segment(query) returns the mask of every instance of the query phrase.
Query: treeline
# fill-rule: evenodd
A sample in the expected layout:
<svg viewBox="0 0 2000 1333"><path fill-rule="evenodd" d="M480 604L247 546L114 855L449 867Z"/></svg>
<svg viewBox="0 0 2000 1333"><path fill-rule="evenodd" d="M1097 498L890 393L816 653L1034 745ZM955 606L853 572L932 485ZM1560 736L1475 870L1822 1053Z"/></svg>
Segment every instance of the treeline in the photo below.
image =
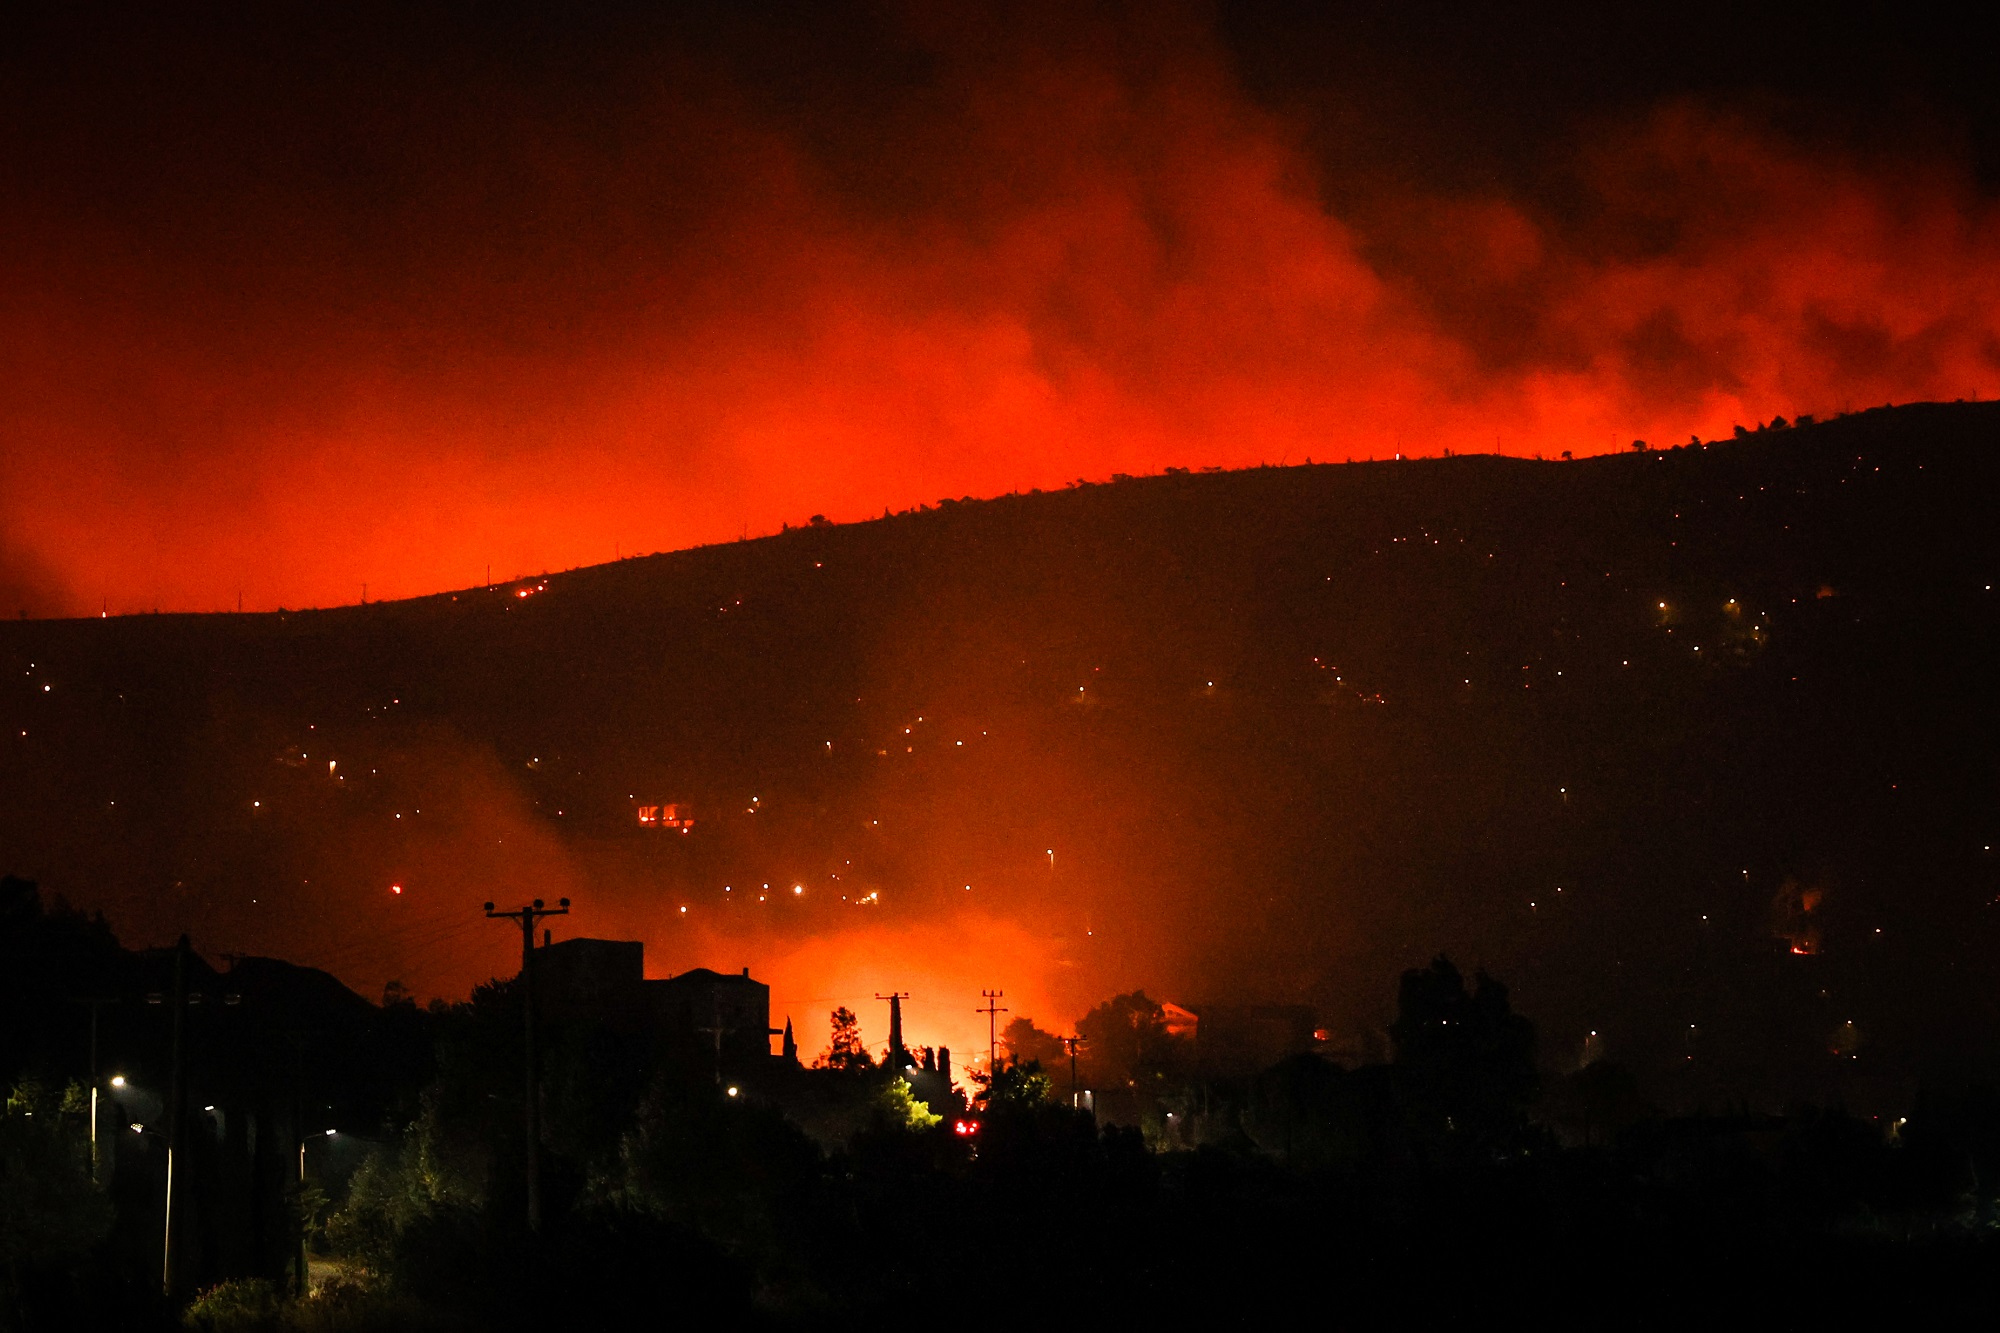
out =
<svg viewBox="0 0 2000 1333"><path fill-rule="evenodd" d="M373 1010L420 1033L428 1057L366 1125L350 1121L310 1147L289 1237L308 1241L313 1295L294 1297L290 1269L248 1250L171 1301L159 1294L158 1251L121 1245L121 1228L157 1241L158 1196L142 1170L126 1194L91 1183L86 1127L56 1069L8 1069L16 1092L0 1125L0 1235L7 1328L546 1329L701 1322L811 1328L979 1317L1245 1323L1301 1311L1362 1326L1517 1310L1558 1322L1767 1316L1788 1326L1892 1298L1903 1316L1948 1304L1987 1305L2000 1165L2000 1104L1989 1090L1927 1095L1890 1125L1823 1108L1665 1116L1616 1065L1550 1072L1503 986L1439 961L1404 975L1382 1059L1339 1064L1307 1050L1243 1074L1140 994L1117 997L1082 1020L1078 1079L1104 1094L1095 1114L1072 1107L1068 1069L1031 1048L1049 1035L1017 1024L1011 1060L967 1093L871 1058L836 1019L828 1056L809 1068L777 1060L717 1062L712 1045L572 1014L542 1024L540 1229L528 1225L521 993L514 981L487 984L461 1005ZM196 1231L223 1212L190 1213Z"/></svg>

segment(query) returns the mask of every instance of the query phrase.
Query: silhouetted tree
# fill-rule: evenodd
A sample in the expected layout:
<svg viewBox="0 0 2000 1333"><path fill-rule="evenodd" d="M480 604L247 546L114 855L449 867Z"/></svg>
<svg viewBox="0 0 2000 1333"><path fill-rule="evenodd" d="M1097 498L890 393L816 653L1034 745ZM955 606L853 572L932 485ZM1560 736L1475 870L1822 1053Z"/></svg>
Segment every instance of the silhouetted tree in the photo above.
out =
<svg viewBox="0 0 2000 1333"><path fill-rule="evenodd" d="M1024 1062L1016 1058L1008 1058L989 1077L976 1073L970 1076L981 1088L976 1098L985 1110L994 1111L1037 1107L1054 1099L1054 1085L1052 1077L1034 1059Z"/></svg>
<svg viewBox="0 0 2000 1333"><path fill-rule="evenodd" d="M1391 1028L1396 1066L1412 1128L1422 1140L1462 1143L1482 1151L1500 1147L1513 1139L1523 1126L1523 1112L1537 1087L1532 1023L1511 1011L1505 987L1480 971L1469 993L1461 975L1446 957L1440 955L1429 968L1406 971L1401 980L1398 1017Z"/></svg>
<svg viewBox="0 0 2000 1333"><path fill-rule="evenodd" d="M45 904L35 883L11 876L0 877L0 1012L6 1013L6 1039L0 1042L0 1086L9 1086L24 1073L74 1067L75 1053L83 1048L85 1028L71 996L107 992L122 957L117 941L101 916L87 916L66 906L59 898Z"/></svg>
<svg viewBox="0 0 2000 1333"><path fill-rule="evenodd" d="M1183 1042L1166 1031L1163 1007L1140 991L1111 998L1089 1011L1077 1024L1077 1032L1085 1038L1083 1055L1093 1083L1101 1088L1134 1087L1157 1079L1182 1064Z"/></svg>
<svg viewBox="0 0 2000 1333"><path fill-rule="evenodd" d="M1598 1144L1644 1117L1648 1109L1633 1075L1627 1068L1613 1061L1598 1058L1550 1088L1545 1116L1568 1134L1571 1140L1586 1145Z"/></svg>
<svg viewBox="0 0 2000 1333"><path fill-rule="evenodd" d="M0 1115L0 1328L13 1326L22 1284L40 1270L80 1267L90 1249L107 1234L113 1218L104 1192L91 1183L87 1127L77 1118L60 1115L58 1096L30 1087L16 1087Z"/></svg>
<svg viewBox="0 0 2000 1333"><path fill-rule="evenodd" d="M1363 1160L1382 1158L1383 1126L1392 1115L1386 1067L1377 1065L1349 1071L1311 1052L1290 1056L1252 1079L1240 1124L1251 1142L1259 1149L1306 1168L1351 1167Z"/></svg>
<svg viewBox="0 0 2000 1333"><path fill-rule="evenodd" d="M830 1014L831 1038L829 1050L818 1063L822 1067L855 1070L873 1069L875 1063L860 1036L857 1015L843 1005Z"/></svg>
<svg viewBox="0 0 2000 1333"><path fill-rule="evenodd" d="M1000 1039L1010 1058L1023 1062L1036 1062L1047 1068L1066 1067L1067 1056L1066 1047L1056 1035L1042 1030L1029 1017L1015 1017L1001 1030Z"/></svg>

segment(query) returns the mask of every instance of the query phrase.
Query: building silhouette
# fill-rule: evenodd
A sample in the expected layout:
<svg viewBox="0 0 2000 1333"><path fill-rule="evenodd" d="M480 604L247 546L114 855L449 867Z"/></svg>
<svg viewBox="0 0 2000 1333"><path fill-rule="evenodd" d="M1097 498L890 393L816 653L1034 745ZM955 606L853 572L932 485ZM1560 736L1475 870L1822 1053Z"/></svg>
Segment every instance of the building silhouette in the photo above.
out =
<svg viewBox="0 0 2000 1333"><path fill-rule="evenodd" d="M597 1022L623 1031L655 1034L675 1044L710 1051L718 1074L771 1060L770 1037L782 1035L796 1058L789 1030L771 1028L769 987L751 977L747 966L738 973L724 973L701 967L661 980L644 978L643 942L577 938L546 945L535 952L537 1002L552 1020Z"/></svg>

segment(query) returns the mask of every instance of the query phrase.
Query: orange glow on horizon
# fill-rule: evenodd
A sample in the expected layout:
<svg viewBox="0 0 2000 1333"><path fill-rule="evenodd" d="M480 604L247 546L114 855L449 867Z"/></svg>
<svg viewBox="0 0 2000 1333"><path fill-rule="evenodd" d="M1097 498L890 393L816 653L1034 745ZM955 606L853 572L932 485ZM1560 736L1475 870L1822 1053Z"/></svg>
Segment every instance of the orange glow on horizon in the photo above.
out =
<svg viewBox="0 0 2000 1333"><path fill-rule="evenodd" d="M660 978L703 964L724 971L748 964L754 978L771 986L772 1026L793 1022L801 1059L809 1063L828 1046L830 1011L842 1005L856 1012L862 1037L879 1059L888 1037L887 1008L872 997L892 989L911 993L903 1008L906 1045L950 1047L956 1075L986 1065L987 1019L977 1011L982 985L1007 990L1008 1017L1024 1014L1048 1030L1074 1018L1058 995L1056 950L1019 923L980 913L962 913L903 924L846 927L817 937L792 941L700 936L683 945L688 936L671 925L653 934L647 950L647 975Z"/></svg>
<svg viewBox="0 0 2000 1333"><path fill-rule="evenodd" d="M1342 186L1297 149L1292 128L1243 96L1213 52L1195 43L1168 81L1020 50L979 57L931 33L964 85L964 139L926 165L970 192L886 218L847 206L815 172L808 148L779 127L661 94L661 178L698 177L699 244L640 228L604 239L565 214L548 251L413 279L393 246L353 274L321 253L336 242L302 222L253 258L213 252L205 233L164 234L143 266L92 229L30 217L0 331L14 351L0 377L9 441L0 459L0 587L34 614L327 606L482 585L487 580L770 532L816 515L849 522L938 500L1190 467L1490 452L1556 457L1721 436L1769 417L2000 392L2000 217L1951 162L1867 165L1687 103L1602 139L1579 168L1602 216L1600 233L1509 198L1376 195L1352 218L1328 206ZM602 146L577 142L562 167L593 199L637 205L639 188ZM461 186L442 178L410 224L459 219Z"/></svg>

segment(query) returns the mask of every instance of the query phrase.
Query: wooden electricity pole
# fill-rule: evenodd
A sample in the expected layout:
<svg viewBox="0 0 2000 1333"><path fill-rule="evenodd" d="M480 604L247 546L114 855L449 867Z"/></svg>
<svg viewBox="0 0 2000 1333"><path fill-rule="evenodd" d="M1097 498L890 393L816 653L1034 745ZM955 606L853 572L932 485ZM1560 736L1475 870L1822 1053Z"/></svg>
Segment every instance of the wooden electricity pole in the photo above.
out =
<svg viewBox="0 0 2000 1333"><path fill-rule="evenodd" d="M539 1177L539 1104L536 1057L536 1026L533 973L536 923L542 918L569 913L569 899L564 897L556 908L546 908L540 898L518 910L507 912L496 911L492 902L483 904L487 918L513 920L519 924L522 934L522 962L520 975L524 1018L526 1166L528 1222L531 1230L539 1230L541 1219Z"/></svg>
<svg viewBox="0 0 2000 1333"><path fill-rule="evenodd" d="M187 1003L186 974L187 959L191 950L188 935L182 934L177 941L174 960L171 1025L172 1039L166 1139L166 1175L162 1241L162 1290L170 1299L174 1294L174 1180L177 1150L181 1136L185 1093L185 1015Z"/></svg>
<svg viewBox="0 0 2000 1333"><path fill-rule="evenodd" d="M115 996L79 997L75 1002L89 1007L90 1015L89 1055L90 1085L90 1132L89 1136L92 1183L97 1184L100 1178L99 1117L99 1097L101 1082L99 1058L99 1014L102 1006L119 1002Z"/></svg>
<svg viewBox="0 0 2000 1333"><path fill-rule="evenodd" d="M901 1000L909 998L909 992L892 992L887 994L876 993L874 998L888 1001L890 1008L890 1027L887 1063L892 1072L900 1073L911 1064L904 1044L901 1009Z"/></svg>
<svg viewBox="0 0 2000 1333"><path fill-rule="evenodd" d="M1077 1053L1079 1047L1087 1044L1087 1040L1079 1035L1057 1038L1066 1046L1070 1064L1072 1109L1077 1109L1078 1097Z"/></svg>
<svg viewBox="0 0 2000 1333"><path fill-rule="evenodd" d="M1010 1011L997 1005L997 1000L1005 995L1002 990L981 990L982 997L987 1003L982 1009L975 1011L985 1013L989 1018L989 1080L997 1078L997 1013ZM989 1081L989 1089L993 1086Z"/></svg>

